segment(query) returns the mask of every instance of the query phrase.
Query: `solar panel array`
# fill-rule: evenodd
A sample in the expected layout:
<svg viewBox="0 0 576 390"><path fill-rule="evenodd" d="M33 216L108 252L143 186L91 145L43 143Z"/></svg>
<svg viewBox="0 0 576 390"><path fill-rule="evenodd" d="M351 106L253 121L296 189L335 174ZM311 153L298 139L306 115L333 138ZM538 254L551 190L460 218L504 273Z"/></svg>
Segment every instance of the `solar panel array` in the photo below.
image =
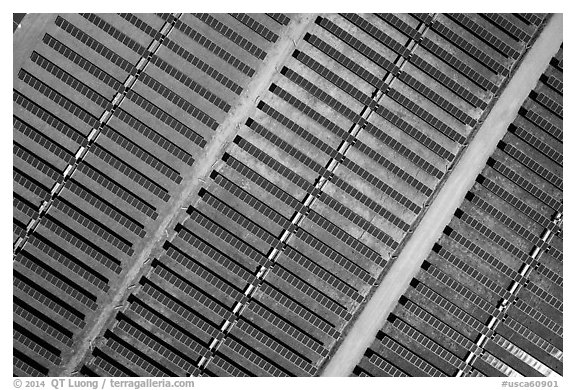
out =
<svg viewBox="0 0 576 390"><path fill-rule="evenodd" d="M537 31L539 22L526 22L527 17L423 14L367 15L323 15L314 20L237 129L236 136L178 217L165 231L130 290L77 369L86 376L315 376L354 316L416 226L429 201L481 121L485 111ZM244 90L282 34L291 17L281 14L85 14L55 16L17 75L14 91L14 188L15 298L14 371L16 375L54 375L71 355L79 337L97 319L101 305L115 290L194 174L194 165L234 108ZM403 322L396 322L394 332L443 357L447 366L436 367L392 337L383 342L396 356L432 376L463 368L455 356ZM516 156L523 167L533 168L558 186L562 177L538 160L520 158L521 147L507 141L503 156ZM470 329L483 330L481 324L429 287L417 290L454 316L464 316ZM558 124L530 105L525 118L558 138ZM389 375L406 371L375 354L366 358ZM549 93L535 101L558 112ZM538 285L529 290L558 306ZM430 276L442 284L450 281L438 271ZM544 274L558 282L554 267L548 267ZM482 248L482 256L495 264L499 261ZM503 275L510 275L511 264L501 264ZM460 288L462 299L476 299Z"/></svg>
<svg viewBox="0 0 576 390"><path fill-rule="evenodd" d="M562 47L525 102L493 155L424 263L354 372L358 376L547 376L563 374L563 348L562 201L562 70L559 65ZM504 17L486 16L490 20L499 20ZM420 359L406 358L410 353ZM539 113L536 121L531 113ZM550 126L556 129L552 136Z"/></svg>
<svg viewBox="0 0 576 390"><path fill-rule="evenodd" d="M14 283L14 369L14 375L55 375L77 346L78 337L98 315L102 303L106 302L162 219L182 190L195 162L262 63L282 24L265 15L210 15L210 28L193 15L167 14L67 14L48 16L46 27L31 45L25 61L15 77L13 94L14 106ZM187 353L176 352L132 323L115 342L96 352L96 373L133 374L132 370L114 360L117 354L133 360L136 355L123 339L142 336L148 348L159 348L164 357L183 370L194 371ZM244 59L246 47L258 54L256 59ZM167 371L150 363L150 372L158 375ZM277 15L282 22L288 17ZM225 34L219 36L226 24Z"/></svg>

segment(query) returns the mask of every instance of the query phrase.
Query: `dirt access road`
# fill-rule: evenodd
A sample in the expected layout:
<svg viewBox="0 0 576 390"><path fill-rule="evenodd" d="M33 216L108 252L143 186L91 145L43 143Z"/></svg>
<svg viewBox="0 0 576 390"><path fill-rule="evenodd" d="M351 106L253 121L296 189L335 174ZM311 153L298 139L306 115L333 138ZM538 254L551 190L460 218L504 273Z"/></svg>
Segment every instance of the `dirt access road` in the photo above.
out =
<svg viewBox="0 0 576 390"><path fill-rule="evenodd" d="M349 376L354 368L360 361L365 351L371 344L377 333L384 325L386 319L417 272L444 228L463 199L466 193L472 186L476 177L482 170L487 160L505 134L508 126L515 118L520 107L559 48L563 38L563 19L561 14L555 14L527 54L462 157L404 249L358 318L335 354L323 370L321 376Z"/></svg>

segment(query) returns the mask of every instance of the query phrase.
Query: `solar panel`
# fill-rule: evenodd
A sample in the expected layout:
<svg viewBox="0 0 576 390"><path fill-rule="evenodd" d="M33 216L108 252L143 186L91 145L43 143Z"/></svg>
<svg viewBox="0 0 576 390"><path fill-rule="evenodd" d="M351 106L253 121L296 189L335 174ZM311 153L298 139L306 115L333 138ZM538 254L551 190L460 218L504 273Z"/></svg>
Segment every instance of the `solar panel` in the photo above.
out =
<svg viewBox="0 0 576 390"><path fill-rule="evenodd" d="M87 13L82 13L84 14L79 14L96 26L135 52L142 57L146 54L146 49L141 45L111 25L95 14Z"/></svg>
<svg viewBox="0 0 576 390"><path fill-rule="evenodd" d="M187 152L155 131L127 112L120 108L117 108L114 113L117 118L148 139L183 162L190 166L194 163L194 158ZM199 138L202 144L206 142L199 136ZM164 115L163 118L167 118Z"/></svg>
<svg viewBox="0 0 576 390"><path fill-rule="evenodd" d="M141 289L142 299L154 309L158 306L161 313L170 313L170 319L176 316L182 319L186 325L186 330L203 341L208 345L211 340L219 336L221 332L216 328L177 301L176 299L166 292L147 282ZM149 299L151 299L159 303L153 304Z"/></svg>
<svg viewBox="0 0 576 390"><path fill-rule="evenodd" d="M344 191L382 217L405 232L410 229L410 225L380 204L376 202L357 189L356 187L346 182L336 175L329 181ZM403 196L391 189L389 190L382 190L399 203ZM383 182L379 181L379 183L373 185L382 187L385 186ZM370 179L375 178L366 172L365 178ZM378 184L382 183L382 185Z"/></svg>
<svg viewBox="0 0 576 390"><path fill-rule="evenodd" d="M73 89L86 97L98 105L102 108L106 108L112 103L97 92L73 76L39 54L35 50L31 55L30 60L42 68Z"/></svg>
<svg viewBox="0 0 576 390"><path fill-rule="evenodd" d="M300 229L295 232L295 236L311 247L325 256L340 267L358 278L365 283L370 284L374 283L374 279L370 274L370 273L363 268L341 254L333 249L332 248L303 229Z"/></svg>
<svg viewBox="0 0 576 390"><path fill-rule="evenodd" d="M262 241L270 246L275 247L279 244L279 240L266 230L220 200L208 192L206 192L202 198L204 202L224 216L238 225L243 229L251 233ZM259 247L264 251L269 249L265 245Z"/></svg>
<svg viewBox="0 0 576 390"><path fill-rule="evenodd" d="M521 200L497 184L493 181L488 179L484 179L481 183L483 186L514 207L547 229L553 229L554 225L550 219L541 214L526 203Z"/></svg>
<svg viewBox="0 0 576 390"><path fill-rule="evenodd" d="M540 138L534 136L532 132L526 130L522 127L514 125L514 126L509 127L509 131L527 143L532 146L543 155L549 158L555 162L562 166L563 164L563 155L557 150L541 140Z"/></svg>
<svg viewBox="0 0 576 390"><path fill-rule="evenodd" d="M252 318L252 316L257 316L267 323L269 323L280 331L287 335L289 339L297 341L301 346L314 352L323 357L327 355L328 351L321 343L300 330L292 324L261 304L256 301L251 301L243 313L242 317ZM251 316L247 314L251 312Z"/></svg>
<svg viewBox="0 0 576 390"><path fill-rule="evenodd" d="M461 215L460 219L475 230L479 232L484 236L493 242L525 263L531 264L533 260L526 252L522 250L500 235L496 233L491 229L474 218L468 214L466 213Z"/></svg>
<svg viewBox="0 0 576 390"><path fill-rule="evenodd" d="M283 25L287 25L290 21L290 18L285 15L286 14L276 13L269 13L265 14L267 15L279 23Z"/></svg>
<svg viewBox="0 0 576 390"><path fill-rule="evenodd" d="M562 94L563 92L563 83L561 75L556 74L552 68L549 68L546 73L547 78L546 83L557 91Z"/></svg>
<svg viewBox="0 0 576 390"><path fill-rule="evenodd" d="M78 165L74 175L80 173L99 185L100 187L105 189L119 198L129 205L153 219L157 218L158 214L153 206L150 205L145 201L138 197L128 190L93 167L85 163L83 163Z"/></svg>
<svg viewBox="0 0 576 390"><path fill-rule="evenodd" d="M424 37L421 42L421 45L457 70L479 86L488 91L496 93L500 87L497 85L488 78L478 72L472 67L455 55L427 37Z"/></svg>
<svg viewBox="0 0 576 390"><path fill-rule="evenodd" d="M206 141L199 134L164 111L134 91L131 90L127 92L126 97L131 101L167 125L174 130L193 142L200 147L204 147L206 145ZM193 158L189 154L182 150L181 152L170 152L189 165ZM123 112L129 115L129 114L120 108L114 111L118 112L117 116L127 123L128 120L122 118ZM134 118L134 123L138 123L138 128L145 128L147 126L136 118L132 116L129 117ZM186 154L190 157L179 157ZM175 149L172 146L171 149Z"/></svg>
<svg viewBox="0 0 576 390"><path fill-rule="evenodd" d="M303 321L317 329L323 334L326 334L334 339L338 338L340 334L334 327L334 326L321 317L316 313L303 306L300 302L296 301L283 293L279 291L269 284L265 283L260 286L259 291L277 304L297 317L299 321Z"/></svg>
<svg viewBox="0 0 576 390"><path fill-rule="evenodd" d="M344 55L338 50L319 38L315 35L307 34L303 39L332 58L352 72L372 85L380 90L385 91L389 87L386 83L372 73L368 71L362 66L348 57Z"/></svg>
<svg viewBox="0 0 576 390"><path fill-rule="evenodd" d="M14 115L13 120L14 129L25 136L30 140L39 145L64 162L64 163L71 164L74 160L72 153L65 149L38 130L24 122L24 121Z"/></svg>
<svg viewBox="0 0 576 390"><path fill-rule="evenodd" d="M443 360L452 366L456 369L462 369L467 364L445 349L406 323L398 319L392 323L395 328L413 340L432 353L435 357Z"/></svg>
<svg viewBox="0 0 576 390"><path fill-rule="evenodd" d="M535 295L541 299L545 302L549 304L558 311L563 312L563 301L554 296L535 284L531 281L527 281L529 282L525 285L525 289Z"/></svg>
<svg viewBox="0 0 576 390"><path fill-rule="evenodd" d="M426 311L426 310L409 300L404 305L405 310L413 316L418 317L417 321L421 321L427 325L431 326L434 330L458 345L464 349L468 350L473 349L475 344L469 339Z"/></svg>
<svg viewBox="0 0 576 390"><path fill-rule="evenodd" d="M59 53L64 57L78 66L114 90L117 91L121 89L122 83L102 69L91 62L49 34L45 34L43 38L44 43Z"/></svg>
<svg viewBox="0 0 576 390"><path fill-rule="evenodd" d="M283 229L288 229L292 223L279 213L233 183L221 175L217 175L214 182L245 203L254 209L259 213L275 223Z"/></svg>
<svg viewBox="0 0 576 390"><path fill-rule="evenodd" d="M432 28L447 39L451 43L458 47L484 65L491 69L498 74L508 75L509 69L499 61L493 58L476 45L465 39L462 35L455 32L451 28L437 20L436 19L432 25Z"/></svg>
<svg viewBox="0 0 576 390"><path fill-rule="evenodd" d="M448 16L460 24L480 38L489 44L498 51L508 57L516 59L520 56L520 51L504 41L491 31L483 26L467 14L457 13L449 13Z"/></svg>
<svg viewBox="0 0 576 390"><path fill-rule="evenodd" d="M505 152L537 174L552 184L556 187L561 190L563 185L563 180L559 177L523 152L511 144L505 144L503 148Z"/></svg>
<svg viewBox="0 0 576 390"><path fill-rule="evenodd" d="M93 150L90 151L97 157L109 165L129 178L137 184L165 202L167 202L170 198L168 191L129 165L105 150L96 144L94 144Z"/></svg>
<svg viewBox="0 0 576 390"><path fill-rule="evenodd" d="M390 353L391 352L393 353L403 361L410 364L414 366L420 370L425 374L432 377L442 377L446 375L439 370L422 359L408 349L403 346L396 341L392 339L387 335L383 340L380 341L381 345Z"/></svg>
<svg viewBox="0 0 576 390"><path fill-rule="evenodd" d="M355 251L376 264L383 266L386 264L385 260L375 251L357 239L353 237L345 231L322 216L311 209L307 216L308 219L327 232L331 234L343 243L347 245Z"/></svg>
<svg viewBox="0 0 576 390"><path fill-rule="evenodd" d="M140 345L148 349L149 353L154 353L184 371L184 374L194 370L195 366L187 359L181 355L166 347L162 342L146 333L137 327L124 320L121 320L115 325L114 332L124 339L129 339L133 346L138 347Z"/></svg>
<svg viewBox="0 0 576 390"><path fill-rule="evenodd" d="M43 218L40 222L40 226L45 228L65 241L77 248L103 266L117 274L121 273L121 262L117 259L112 257L91 243L78 236L76 232L72 232L66 228L62 227L60 223L55 221L50 218Z"/></svg>
<svg viewBox="0 0 576 390"><path fill-rule="evenodd" d="M536 270L537 273L543 276L549 280L553 283L561 287L563 286L563 277L561 276L557 273L549 268L545 266L541 263Z"/></svg>
<svg viewBox="0 0 576 390"><path fill-rule="evenodd" d="M99 352L97 357L91 362L92 367L96 367L104 372L105 376L120 377L130 377L136 375L115 361L114 365L107 361L102 357L103 353ZM120 365L122 369L118 368Z"/></svg>
<svg viewBox="0 0 576 390"><path fill-rule="evenodd" d="M247 377L251 376L239 368L233 365L221 357L216 355L207 364L205 369L211 372L215 372L216 376L225 376L237 378L238 377Z"/></svg>
<svg viewBox="0 0 576 390"><path fill-rule="evenodd" d="M234 142L242 149L254 157L259 160L294 184L308 192L311 193L315 187L313 186L307 181L277 161L242 138L241 137L237 137Z"/></svg>
<svg viewBox="0 0 576 390"><path fill-rule="evenodd" d="M26 201L21 198L16 194L14 194L13 199L13 205L14 211L18 210L24 214L31 219L34 219L38 217L38 212L35 207L32 206Z"/></svg>
<svg viewBox="0 0 576 390"><path fill-rule="evenodd" d="M523 114L526 118L538 126L552 136L558 140L558 141L563 142L563 130L555 125L550 121L540 115L536 111L530 110L526 110L526 114Z"/></svg>
<svg viewBox="0 0 576 390"><path fill-rule="evenodd" d="M68 150L71 152L75 152L79 146L86 146L88 142L86 138L78 131L64 122L59 118L18 92L19 91L13 91L13 99L15 103L47 124L62 134L77 145L75 150Z"/></svg>
<svg viewBox="0 0 576 390"><path fill-rule="evenodd" d="M471 203L479 207L483 211L495 218L505 226L509 228L521 237L534 244L540 246L544 244L544 242L538 235L534 234L523 226L515 221L513 218L511 218L499 209L493 206L478 196L476 195L471 199Z"/></svg>
<svg viewBox="0 0 576 390"><path fill-rule="evenodd" d="M431 194L432 190L374 150L362 142L354 139L354 137L302 102L278 86L274 86L272 92L326 128L339 137L349 142L353 143L353 146L366 155L406 182L419 190L428 196ZM381 140L394 150L406 156L413 161L425 167L436 175L442 176L442 173L436 168L397 141L369 123L367 123L367 130L373 134L378 134Z"/></svg>
<svg viewBox="0 0 576 390"><path fill-rule="evenodd" d="M239 278L244 282L240 285L235 285L239 288L244 288L246 285L254 282L255 276L237 263L234 258L230 258L191 233L184 229L182 229L178 234L178 238L182 239L189 246L184 248L187 254L191 255L195 252L190 252L190 248L195 248L195 249L209 258L215 263L225 270L227 274L231 274Z"/></svg>
<svg viewBox="0 0 576 390"><path fill-rule="evenodd" d="M249 259L251 259L259 265L264 265L268 263L268 259L261 253L220 226L204 216L195 210L190 215L190 220L201 226L213 235L219 239L219 241L226 243L239 252L245 255ZM259 266L254 266L254 270L260 268ZM191 231L195 231L192 227Z"/></svg>
<svg viewBox="0 0 576 390"><path fill-rule="evenodd" d="M401 32L408 37L415 41L419 41L422 34L394 14L390 13L378 13L376 15Z"/></svg>
<svg viewBox="0 0 576 390"><path fill-rule="evenodd" d="M62 173L58 169L53 166L18 144L14 143L13 146L13 152L14 160L19 159L26 163L27 165L40 172L47 177L54 181L58 181L62 179Z"/></svg>
<svg viewBox="0 0 576 390"><path fill-rule="evenodd" d="M129 13L118 13L118 15L154 39L159 41L165 37L161 32L155 29L137 17L133 14Z"/></svg>
<svg viewBox="0 0 576 390"><path fill-rule="evenodd" d="M22 360L18 355L23 355L17 349L13 349L13 363L14 375L20 376L39 377L48 376L48 369L38 364L36 364L33 366L26 362L30 362L30 358L26 357L26 361Z"/></svg>
<svg viewBox="0 0 576 390"><path fill-rule="evenodd" d="M355 87L350 83L315 60L303 52L296 50L293 55L294 57L321 76L361 103L367 106L372 106L373 102L370 97Z"/></svg>
<svg viewBox="0 0 576 390"><path fill-rule="evenodd" d="M435 66L423 58L416 54L413 54L410 58L410 62L436 80L445 87L453 92L460 97L468 102L475 107L478 107L484 110L489 104L471 92L460 83L456 81L448 75L440 70Z"/></svg>
<svg viewBox="0 0 576 390"><path fill-rule="evenodd" d="M468 301L488 315L497 315L497 308L475 292L462 284L450 276L434 266L430 266L426 272L440 283L448 287L448 291L452 291L455 293L454 298L458 295L460 300Z"/></svg>
<svg viewBox="0 0 576 390"><path fill-rule="evenodd" d="M167 37L165 37L162 44L178 55L190 64L194 66L233 92L237 95L240 95L243 90L243 88L233 81L199 58L195 56L190 52L179 45L174 41Z"/></svg>
<svg viewBox="0 0 576 390"><path fill-rule="evenodd" d="M143 375L158 377L174 376L173 374L165 369L159 369L156 364L152 364L148 359L144 359L141 355L136 353L132 349L127 347L128 343L120 343L114 338L109 337L107 340L106 345L109 349L130 362L133 369L138 368L143 371Z"/></svg>
<svg viewBox="0 0 576 390"><path fill-rule="evenodd" d="M134 65L129 62L84 32L60 16L57 16L55 22L56 25L103 57L121 69L130 74L135 69Z"/></svg>
<svg viewBox="0 0 576 390"><path fill-rule="evenodd" d="M520 23L515 23L511 20L516 20L513 16L504 14L490 13L480 14L485 17L500 28L508 33L517 40L524 42L528 42L532 36L532 35L523 28L519 27Z"/></svg>
<svg viewBox="0 0 576 390"><path fill-rule="evenodd" d="M195 311L212 321L217 325L224 320L231 320L233 316L232 312L218 302L210 295L191 284L191 282L176 273L162 264L157 264L150 275L150 279L154 282L158 280L161 288L174 295L188 305ZM168 282L163 284L161 281Z"/></svg>
<svg viewBox="0 0 576 390"><path fill-rule="evenodd" d="M529 13L521 13L517 14L530 23L535 25L539 25L541 23L543 19L542 18L539 14Z"/></svg>
<svg viewBox="0 0 576 390"><path fill-rule="evenodd" d="M261 24L247 14L243 13L231 13L230 15L268 41L274 43L278 40L279 36L273 32L265 26Z"/></svg>
<svg viewBox="0 0 576 390"><path fill-rule="evenodd" d="M96 299L93 295L88 293L84 290L70 283L67 279L63 277L48 266L35 259L33 259L23 252L20 252L15 258L15 262L20 265L31 271L38 276L54 287L59 291L58 294L62 293L80 303L92 311L97 309Z"/></svg>
<svg viewBox="0 0 576 390"><path fill-rule="evenodd" d="M490 161L492 168L493 168L511 181L531 194L536 198L541 200L544 203L556 210L562 210L562 203L551 196L515 172L499 161ZM557 179L562 180L555 176L553 177ZM521 156L526 156L522 154Z"/></svg>
<svg viewBox="0 0 576 390"><path fill-rule="evenodd" d="M132 244L128 241L117 235L107 228L96 222L90 217L83 212L61 199L56 199L52 204L53 208L58 210L66 215L76 222L97 235L114 247L120 250L130 256L133 254Z"/></svg>
<svg viewBox="0 0 576 390"><path fill-rule="evenodd" d="M169 336L173 346L178 349L182 346L186 347L185 350L193 359L197 359L208 351L208 348L202 345L196 340L188 335L183 329L173 324L170 320L155 312L154 310L135 300L130 305L124 314L133 320L139 323L146 323L159 334L162 332Z"/></svg>
<svg viewBox="0 0 576 390"><path fill-rule="evenodd" d="M334 97L329 95L324 91L308 80L304 78L292 70L286 67L281 70L282 74L297 85L298 85L306 91L317 98L349 120L353 122L358 123L361 127L366 121L364 118L352 110Z"/></svg>
<svg viewBox="0 0 576 390"><path fill-rule="evenodd" d="M250 121L250 128L251 128L287 153L318 173L325 177L329 177L332 174L322 166L314 161L306 155L293 147L266 129L255 121ZM407 230L410 226L375 202L357 190L352 186L335 176L330 180L336 185L367 206L402 229ZM372 175L368 174L365 170L362 170L372 182L376 182L375 186L396 200L402 201L402 199L407 199ZM358 167L355 163L353 166Z"/></svg>
<svg viewBox="0 0 576 390"><path fill-rule="evenodd" d="M238 70L249 77L253 77L255 70L224 49L193 29L181 20L177 19L172 24L185 35L187 36ZM161 17L166 20L168 18Z"/></svg>
<svg viewBox="0 0 576 390"><path fill-rule="evenodd" d="M274 362L281 365L284 369L288 369L285 361L277 360L276 355L281 357L299 369L298 376L311 376L315 371L315 367L298 354L287 348L278 341L270 337L248 322L241 318L234 326L231 333L238 338L245 340L251 344L259 344L262 349L258 348L259 352L273 359ZM266 355L266 350L271 351Z"/></svg>
<svg viewBox="0 0 576 390"><path fill-rule="evenodd" d="M54 261L71 271L78 277L88 282L102 291L107 292L109 288L108 283L108 279L96 271L93 270L76 258L64 252L60 248L56 249L55 243L48 243L44 240L40 240L37 236L33 235L28 238L25 249L37 257L46 261L48 256L50 258L50 262Z"/></svg>
<svg viewBox="0 0 576 390"><path fill-rule="evenodd" d="M499 259L495 257L470 240L454 230L453 230L447 235L456 242L476 255L476 256L484 261L509 278L520 283L523 281L523 277L516 271L509 267Z"/></svg>
<svg viewBox="0 0 576 390"><path fill-rule="evenodd" d="M37 285L15 270L13 280L13 285L14 289L21 292L21 294L38 303L41 309L39 309L42 313L52 312L61 319L79 329L83 328L85 324L83 317L81 317L74 311L69 310L66 304L59 299L53 296L41 287Z"/></svg>
<svg viewBox="0 0 576 390"><path fill-rule="evenodd" d="M359 27L371 36L389 48L403 57L407 59L410 55L410 50L401 44L381 30L377 28L372 24L366 20L362 18L357 14L351 14L345 13L341 15L355 25Z"/></svg>
<svg viewBox="0 0 576 390"><path fill-rule="evenodd" d="M236 361L244 367L245 367L248 362L258 367L262 372L261 376L284 377L288 376L288 374L260 356L248 349L231 338L226 338L224 342L220 348L222 348L221 352L223 355L228 356L231 360Z"/></svg>
<svg viewBox="0 0 576 390"><path fill-rule="evenodd" d="M405 377L409 376L402 371L398 369L393 365L376 354L372 354L368 361L382 371L378 372L379 376L401 377Z"/></svg>
<svg viewBox="0 0 576 390"><path fill-rule="evenodd" d="M108 126L102 126L101 134L145 163L175 183L180 184L183 178L176 171L154 156L115 130Z"/></svg>
<svg viewBox="0 0 576 390"><path fill-rule="evenodd" d="M18 74L18 78L35 89L43 95L47 97L55 103L62 107L87 124L89 128L93 128L98 127L99 123L97 119L85 110L80 107L67 98L50 87L26 71L21 69ZM86 128L87 132L90 129Z"/></svg>
<svg viewBox="0 0 576 390"><path fill-rule="evenodd" d="M149 61L197 94L199 95L218 108L227 113L231 107L228 103L195 81L190 77L159 57L154 55Z"/></svg>
<svg viewBox="0 0 576 390"><path fill-rule="evenodd" d="M282 202L298 212L305 213L307 209L298 200L287 193L268 180L233 157L228 155L225 161L227 165L231 167L236 171L246 178L250 180Z"/></svg>
<svg viewBox="0 0 576 390"><path fill-rule="evenodd" d="M551 97L547 95L545 91L537 94L535 100L552 112L561 118L563 117L563 106L562 101L558 102Z"/></svg>
<svg viewBox="0 0 576 390"><path fill-rule="evenodd" d="M434 14L422 13L412 13L411 15L415 17L425 24L428 25L433 21L435 20L435 16Z"/></svg>
<svg viewBox="0 0 576 390"><path fill-rule="evenodd" d="M316 22L318 24L337 37L382 68L387 71L395 75L399 72L398 66L389 61L377 52L326 18L319 17Z"/></svg>
<svg viewBox="0 0 576 390"><path fill-rule="evenodd" d="M562 325L558 324L549 318L541 312L533 308L528 304L522 300L517 300L513 307L524 313L542 325L553 333L560 337L564 336L563 335L563 329Z"/></svg>
<svg viewBox="0 0 576 390"><path fill-rule="evenodd" d="M141 82L153 90L170 102L177 106L197 120L206 125L209 129L216 130L220 124L216 120L199 109L178 94L177 94L167 87L146 73L142 73L139 78Z"/></svg>
<svg viewBox="0 0 576 390"><path fill-rule="evenodd" d="M196 13L191 14L200 20L241 48L258 59L264 60L267 53L243 37L211 15L210 14Z"/></svg>
<svg viewBox="0 0 576 390"><path fill-rule="evenodd" d="M144 237L146 233L143 225L128 216L114 206L110 204L100 197L73 180L69 180L64 186L79 198L90 204L93 208L106 215L135 234L142 238Z"/></svg>
<svg viewBox="0 0 576 390"><path fill-rule="evenodd" d="M359 303L363 300L363 297L359 294L357 290L353 288L349 285L336 277L330 272L318 265L289 246L282 252L282 260L277 260L290 271L294 264L303 269L308 271L313 277L321 280L336 290L338 294L342 294ZM288 262L283 259L289 259Z"/></svg>
<svg viewBox="0 0 576 390"><path fill-rule="evenodd" d="M307 299L315 302L329 312L334 314L345 321L349 321L352 315L348 312L346 308L330 298L295 275L278 265L275 265L267 275L266 280L273 278L278 278L284 282L279 284L283 287L279 287L279 289L287 294L291 295L296 294L295 297L306 302Z"/></svg>
<svg viewBox="0 0 576 390"><path fill-rule="evenodd" d="M60 355L60 351L49 349L35 340L29 337L29 331L21 327L14 323L13 328L13 340L14 344L23 346L27 349L51 362L56 365L60 365L62 360Z"/></svg>
<svg viewBox="0 0 576 390"><path fill-rule="evenodd" d="M464 324L479 333L483 333L488 330L486 325L482 323L452 303L444 297L438 294L426 286L422 283L420 283L413 289L435 304L445 312L460 320Z"/></svg>
<svg viewBox="0 0 576 390"><path fill-rule="evenodd" d="M443 121L439 119L435 116L408 97L399 91L393 88L390 88L387 93L388 96L403 106L451 140L462 140L464 137L454 130ZM452 161L455 156L445 149L442 154L448 161ZM439 145L434 148L441 150Z"/></svg>
<svg viewBox="0 0 576 390"><path fill-rule="evenodd" d="M536 346L541 349L548 354L554 357L557 356L562 356L562 352L547 341L532 331L523 324L517 321L511 317L507 317L505 321L500 326L507 327L520 336L529 341Z"/></svg>
<svg viewBox="0 0 576 390"><path fill-rule="evenodd" d="M184 254L178 251L173 247L169 247L162 259L163 260L169 259L184 267L186 271L195 276L194 284L199 284L197 280L200 279L207 285L215 288L223 293L234 301L240 301L244 298L244 294L239 290L233 287L211 272L204 268ZM199 289L203 286L198 285Z"/></svg>
<svg viewBox="0 0 576 390"><path fill-rule="evenodd" d="M263 101L261 101L257 107L262 111L302 138L332 158L341 158L344 157L332 147L311 133L270 106Z"/></svg>
<svg viewBox="0 0 576 390"><path fill-rule="evenodd" d="M73 343L72 339L66 334L49 323L50 319L45 320L38 315L30 311L22 305L16 297L13 304L13 318L16 323L25 322L25 326L28 327L35 328L38 332L42 334L42 337L47 337L55 340L69 347L71 347ZM17 320L19 318L22 320Z"/></svg>

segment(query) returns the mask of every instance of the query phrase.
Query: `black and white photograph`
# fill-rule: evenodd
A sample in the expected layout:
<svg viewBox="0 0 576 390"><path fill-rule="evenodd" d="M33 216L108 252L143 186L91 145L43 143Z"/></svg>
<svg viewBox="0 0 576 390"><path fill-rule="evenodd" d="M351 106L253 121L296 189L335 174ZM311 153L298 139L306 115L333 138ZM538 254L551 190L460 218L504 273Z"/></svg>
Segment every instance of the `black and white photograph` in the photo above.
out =
<svg viewBox="0 0 576 390"><path fill-rule="evenodd" d="M384 1L356 7L382 13L307 12L267 13L283 3L259 3L258 12L234 13L228 11L253 8L235 2L215 12L127 13L103 12L46 12L12 13L12 135L2 146L12 145L12 266L6 265L6 290L12 289L12 321L4 320L6 355L3 366L5 388L81 389L214 388L333 388L329 378L300 382L287 377L349 377L333 389L421 387L440 389L527 387L566 388L564 360L563 207L563 21L571 22L562 12L472 13L462 4L437 8L455 12L391 12ZM146 3L146 9L195 11L196 3ZM314 8L340 11L355 6L321 3ZM80 4L61 9L100 9L96 4ZM541 2L531 10L563 10ZM405 9L430 10L434 5L421 3ZM278 382L259 382L253 377L275 377ZM511 2L509 11L532 8ZM209 377L233 377L234 382Z"/></svg>

